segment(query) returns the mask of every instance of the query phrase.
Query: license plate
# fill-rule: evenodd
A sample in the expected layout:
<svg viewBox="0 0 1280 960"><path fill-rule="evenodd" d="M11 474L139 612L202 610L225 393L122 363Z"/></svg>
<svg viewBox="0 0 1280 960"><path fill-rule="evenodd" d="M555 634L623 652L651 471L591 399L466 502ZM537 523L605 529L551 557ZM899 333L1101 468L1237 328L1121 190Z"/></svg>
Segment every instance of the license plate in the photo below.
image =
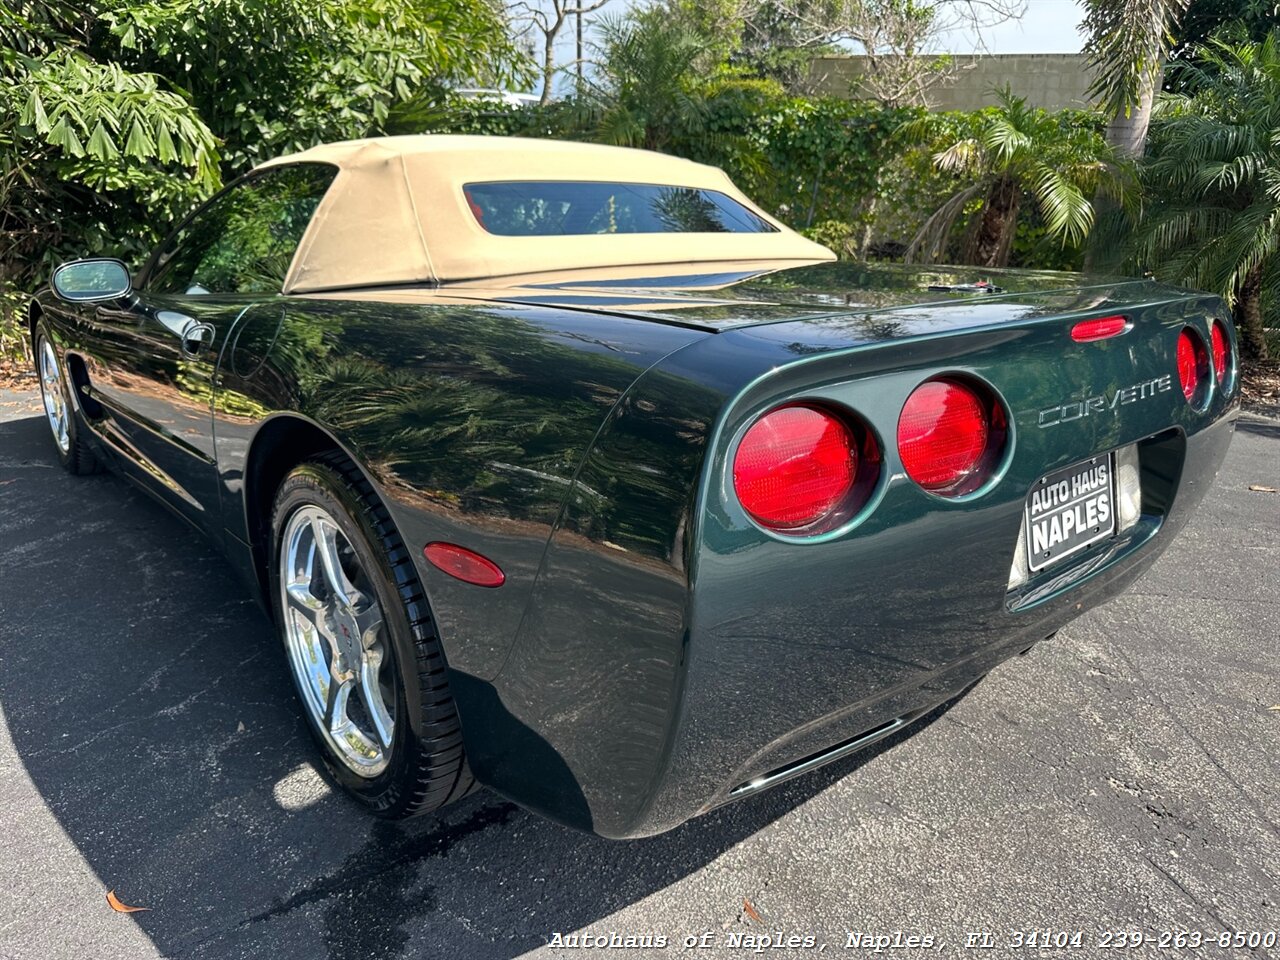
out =
<svg viewBox="0 0 1280 960"><path fill-rule="evenodd" d="M1114 454L1107 454L1049 473L1033 486L1025 504L1025 522L1028 564L1031 571L1038 571L1113 535L1116 528Z"/></svg>

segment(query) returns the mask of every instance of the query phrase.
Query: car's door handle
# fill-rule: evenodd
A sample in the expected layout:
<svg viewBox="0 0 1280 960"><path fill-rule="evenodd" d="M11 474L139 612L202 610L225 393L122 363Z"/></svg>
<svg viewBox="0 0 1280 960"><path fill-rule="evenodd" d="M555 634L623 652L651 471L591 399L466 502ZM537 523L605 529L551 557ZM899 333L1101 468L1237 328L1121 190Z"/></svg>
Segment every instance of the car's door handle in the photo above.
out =
<svg viewBox="0 0 1280 960"><path fill-rule="evenodd" d="M194 357L201 353L204 349L213 343L216 328L208 324L196 322L189 326L182 335L182 351L186 356Z"/></svg>
<svg viewBox="0 0 1280 960"><path fill-rule="evenodd" d="M154 315L157 322L179 338L181 351L185 356L194 357L214 341L215 330L212 326L200 322L188 315L177 311L159 310Z"/></svg>
<svg viewBox="0 0 1280 960"><path fill-rule="evenodd" d="M169 310L159 310L154 313L155 320L171 333L181 338L185 337L187 330L198 323L194 318L181 312Z"/></svg>

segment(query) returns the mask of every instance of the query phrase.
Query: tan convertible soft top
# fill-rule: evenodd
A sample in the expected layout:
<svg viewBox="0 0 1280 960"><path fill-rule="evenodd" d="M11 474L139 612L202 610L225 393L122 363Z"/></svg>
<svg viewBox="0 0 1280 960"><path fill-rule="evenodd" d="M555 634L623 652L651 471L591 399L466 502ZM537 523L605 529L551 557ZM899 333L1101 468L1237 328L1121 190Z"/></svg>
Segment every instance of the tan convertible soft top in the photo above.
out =
<svg viewBox="0 0 1280 960"><path fill-rule="evenodd" d="M770 261L774 264L831 260L835 254L782 225L743 195L720 169L653 152L560 141L497 137L424 135L367 139L328 144L266 162L260 168L306 162L332 164L340 169L301 241L283 289L287 294L379 285L446 282L618 266ZM540 180L614 182L712 189L730 196L777 228L777 233L610 233L575 236L504 236L487 233L470 213L462 187L468 183Z"/></svg>

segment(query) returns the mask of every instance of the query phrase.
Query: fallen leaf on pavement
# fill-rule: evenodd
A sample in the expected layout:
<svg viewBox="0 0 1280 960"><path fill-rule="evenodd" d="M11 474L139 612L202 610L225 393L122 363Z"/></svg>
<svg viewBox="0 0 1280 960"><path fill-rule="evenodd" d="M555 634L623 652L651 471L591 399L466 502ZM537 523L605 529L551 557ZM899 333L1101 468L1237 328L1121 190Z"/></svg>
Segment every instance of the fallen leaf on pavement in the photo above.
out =
<svg viewBox="0 0 1280 960"><path fill-rule="evenodd" d="M744 911L748 917L758 923L763 923L762 919L750 901L744 898L743 905Z"/></svg>
<svg viewBox="0 0 1280 960"><path fill-rule="evenodd" d="M1280 489L1268 486L1252 484L1248 488L1249 490L1254 492L1275 493L1280 493Z"/></svg>
<svg viewBox="0 0 1280 960"><path fill-rule="evenodd" d="M129 913L147 911L151 908L136 906L132 906L122 903L115 895L114 890L107 892L106 898L109 905L114 911L122 913Z"/></svg>

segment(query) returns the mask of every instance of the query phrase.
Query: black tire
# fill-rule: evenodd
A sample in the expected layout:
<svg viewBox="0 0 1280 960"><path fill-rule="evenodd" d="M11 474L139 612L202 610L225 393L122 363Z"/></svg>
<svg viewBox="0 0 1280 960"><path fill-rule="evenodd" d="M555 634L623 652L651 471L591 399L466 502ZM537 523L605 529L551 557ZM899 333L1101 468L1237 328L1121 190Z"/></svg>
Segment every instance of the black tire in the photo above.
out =
<svg viewBox="0 0 1280 960"><path fill-rule="evenodd" d="M65 365L50 337L44 321L40 320L37 324L33 343L36 371L39 378L43 402L49 389L58 390L65 413L66 429L66 448L60 442L58 433L50 419L50 426L55 452L62 467L73 475L88 475L96 473L101 469L101 465L83 434L78 405L74 401ZM56 386L51 387L46 378L43 366L44 351L47 344L58 375Z"/></svg>
<svg viewBox="0 0 1280 960"><path fill-rule="evenodd" d="M326 741L318 724L305 704L302 710L330 775L346 792L376 816L400 819L431 812L472 792L477 786L467 766L456 708L448 689L445 661L429 605L409 555L386 510L361 472L341 454L326 454L293 468L279 487L273 506L270 576L271 601L281 638L287 649L284 605L280 589L283 536L290 516L307 505L320 507L336 521L376 593L391 650L396 702L395 725L385 770L371 778L353 772ZM303 703L300 677L291 669L299 697Z"/></svg>

